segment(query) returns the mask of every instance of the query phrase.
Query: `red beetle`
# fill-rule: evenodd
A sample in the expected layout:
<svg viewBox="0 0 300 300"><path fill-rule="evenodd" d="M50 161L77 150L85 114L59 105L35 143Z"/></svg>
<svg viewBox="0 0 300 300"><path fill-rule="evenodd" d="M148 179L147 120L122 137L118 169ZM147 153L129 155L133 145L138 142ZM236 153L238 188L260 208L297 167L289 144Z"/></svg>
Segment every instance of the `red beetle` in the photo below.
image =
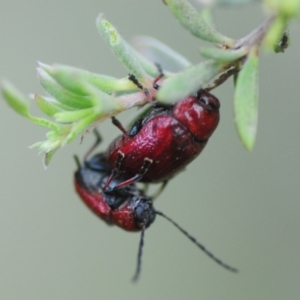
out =
<svg viewBox="0 0 300 300"><path fill-rule="evenodd" d="M200 90L196 96L189 96L173 105L167 105L159 103L155 103L151 109L141 118L135 121L128 133L114 117L112 122L123 131L123 135L116 138L110 145L105 155L108 161L114 169L113 173L105 186L106 189L113 177L120 172L126 180L116 186L118 188L139 180L146 183L151 182L166 182L199 155L219 123L219 112L220 104L217 98L204 90Z"/></svg>
<svg viewBox="0 0 300 300"><path fill-rule="evenodd" d="M205 253L217 263L226 269L233 272L238 270L226 264L209 251L185 230L170 218L163 213L154 209L152 203L152 198L148 197L133 184L127 186L119 189L113 189L107 192L103 191L104 184L112 170L103 154L97 154L92 158L85 161L84 166L81 166L77 157L76 158L78 169L75 173L75 177L74 182L76 190L80 197L90 210L92 211L109 225L116 225L127 231L142 231L140 240L136 271L133 280L135 281L139 278L141 267L141 261L145 230L155 219L155 215L160 215L170 222ZM112 185L118 184L123 179L117 177L113 180Z"/></svg>
<svg viewBox="0 0 300 300"><path fill-rule="evenodd" d="M85 204L97 215L109 225L116 225L127 231L139 231L149 226L155 220L155 213L152 205L152 201L149 197L144 197L143 193L134 186L130 185L125 188L103 192L103 187L111 172L109 167L102 154L98 154L91 159L85 162L85 166L81 167L77 159L78 165L78 169L75 173L75 178L74 183L77 192ZM114 185L120 182L120 179L116 178L113 182Z"/></svg>

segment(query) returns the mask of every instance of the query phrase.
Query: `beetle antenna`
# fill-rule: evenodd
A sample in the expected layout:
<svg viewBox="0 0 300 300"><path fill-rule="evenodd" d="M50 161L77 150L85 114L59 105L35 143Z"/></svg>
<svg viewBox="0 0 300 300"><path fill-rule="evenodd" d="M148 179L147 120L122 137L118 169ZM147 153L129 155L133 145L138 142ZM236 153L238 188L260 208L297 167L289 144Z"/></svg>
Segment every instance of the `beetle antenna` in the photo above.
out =
<svg viewBox="0 0 300 300"><path fill-rule="evenodd" d="M137 282L137 281L139 278L141 271L142 256L142 252L144 244L144 240L145 232L147 222L146 220L143 224L140 240L138 251L137 264L136 270L134 275L132 279L132 282Z"/></svg>
<svg viewBox="0 0 300 300"><path fill-rule="evenodd" d="M239 270L235 268L229 265L228 265L218 258L212 253L208 250L207 250L205 246L200 243L184 229L174 221L163 213L159 211L156 211L156 214L161 216L168 220L171 223L180 231L189 239L195 244L206 254L217 263L226 269L230 271L235 273Z"/></svg>

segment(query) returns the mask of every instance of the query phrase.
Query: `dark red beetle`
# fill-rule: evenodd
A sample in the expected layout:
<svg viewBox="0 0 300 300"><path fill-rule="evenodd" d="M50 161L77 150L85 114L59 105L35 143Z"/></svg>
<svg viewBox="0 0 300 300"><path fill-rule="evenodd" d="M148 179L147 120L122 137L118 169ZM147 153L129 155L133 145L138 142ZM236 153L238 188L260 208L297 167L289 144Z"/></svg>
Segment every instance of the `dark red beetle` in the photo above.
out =
<svg viewBox="0 0 300 300"><path fill-rule="evenodd" d="M81 167L79 163L78 169L75 173L75 179L74 183L77 192L85 204L97 215L109 225L116 225L127 231L140 231L143 227L147 227L155 220L155 213L152 205L152 201L149 197L144 197L143 193L134 186L133 185L129 185L124 188L103 192L103 187L111 172L111 169L102 154L97 154L92 159L85 161L85 165ZM115 178L112 184L115 185L123 180L119 178Z"/></svg>
<svg viewBox="0 0 300 300"><path fill-rule="evenodd" d="M163 217L173 224L177 228L205 253L216 262L228 270L234 272L238 270L226 264L216 257L185 230L175 222L163 213L154 209L152 203L152 198L148 197L133 184L128 185L125 187L104 192L103 187L112 170L103 154L97 154L92 158L85 161L84 166L81 166L77 157L76 158L78 169L75 173L74 183L77 192L85 204L97 215L109 225L116 225L128 231L142 231L139 247L136 272L132 280L136 281L140 275L142 251L144 242L145 229L155 220L155 216L159 215ZM124 179L117 177L110 183L114 186Z"/></svg>
<svg viewBox="0 0 300 300"><path fill-rule="evenodd" d="M110 145L105 155L108 161L114 169L109 181L106 184L105 189L110 183L110 181L116 174L121 172L126 180L116 186L118 188L139 180L146 183L151 182L166 182L173 176L198 156L206 145L208 140L216 128L219 122L219 112L220 104L217 98L204 90L200 90L195 96L189 96L173 105L167 105L159 103L154 103L151 109L141 118L134 122L128 133L114 117L112 122L123 131L123 134L114 140Z"/></svg>

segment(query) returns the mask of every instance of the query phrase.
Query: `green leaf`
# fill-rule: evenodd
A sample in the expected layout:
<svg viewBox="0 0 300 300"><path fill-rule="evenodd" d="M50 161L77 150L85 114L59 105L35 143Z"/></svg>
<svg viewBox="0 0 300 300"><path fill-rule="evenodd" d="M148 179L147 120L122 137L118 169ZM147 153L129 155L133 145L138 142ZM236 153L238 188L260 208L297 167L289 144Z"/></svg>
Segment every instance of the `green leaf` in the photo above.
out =
<svg viewBox="0 0 300 300"><path fill-rule="evenodd" d="M249 50L245 48L241 48L237 50L232 50L230 49L226 50L218 48L208 47L200 47L200 52L202 56L208 59L212 59L219 62L229 62L234 61L244 56L248 51Z"/></svg>
<svg viewBox="0 0 300 300"><path fill-rule="evenodd" d="M70 143L71 142L81 134L82 134L89 128L94 126L99 116L93 113L87 116L83 119L78 122L73 124L72 129L66 138L66 143Z"/></svg>
<svg viewBox="0 0 300 300"><path fill-rule="evenodd" d="M120 102L117 97L112 97L114 96L105 93L98 89L94 86L86 82L85 84L85 88L88 93L93 104L93 111L101 117L107 117L118 113L123 110L124 110L124 107Z"/></svg>
<svg viewBox="0 0 300 300"><path fill-rule="evenodd" d="M213 15L213 10L211 6L207 6L203 7L200 13L203 19L211 28L216 28L215 23ZM210 4L215 4L213 3L212 3ZM216 0L212 0L214 1Z"/></svg>
<svg viewBox="0 0 300 300"><path fill-rule="evenodd" d="M45 97L41 96L36 94L35 96L34 94L34 98L40 110L45 114L50 117L53 117L56 113L64 111L69 110L69 107L63 105L59 102L54 99L55 98Z"/></svg>
<svg viewBox="0 0 300 300"><path fill-rule="evenodd" d="M28 119L32 122L41 126L56 130L60 127L56 124L55 123L42 118L33 117L29 112L29 106L27 100L13 85L6 81L2 83L2 92L5 99L10 106L19 114L24 117Z"/></svg>
<svg viewBox="0 0 300 300"><path fill-rule="evenodd" d="M253 47L244 65L237 78L235 91L234 102L235 120L238 133L244 145L248 150L252 150L254 146L256 135L257 130L258 114L258 47Z"/></svg>
<svg viewBox="0 0 300 300"><path fill-rule="evenodd" d="M163 43L154 38L145 36L141 36L134 39L133 43L137 50L150 60L161 65L163 70L167 70L172 72L176 72L186 68L192 64L184 57ZM157 72L157 67L156 70Z"/></svg>
<svg viewBox="0 0 300 300"><path fill-rule="evenodd" d="M2 92L5 99L10 106L20 115L30 119L29 109L29 105L27 100L26 99L13 85L6 81L2 81Z"/></svg>
<svg viewBox="0 0 300 300"><path fill-rule="evenodd" d="M129 91L137 89L136 85L126 78L119 79L105 75L97 74L76 68L64 65L57 65L51 66L40 63L40 69L45 72L41 72L40 77L44 76L46 80L50 80L44 73L51 76L59 85L76 96L82 103L82 96L86 96L86 90L84 84L80 84L82 83L87 82L93 85L99 89L107 93L122 91Z"/></svg>
<svg viewBox="0 0 300 300"><path fill-rule="evenodd" d="M212 1L216 4L233 5L238 5L252 3L257 2L261 2L261 0L214 0Z"/></svg>
<svg viewBox="0 0 300 300"><path fill-rule="evenodd" d="M41 84L47 92L63 105L68 107L71 109L79 109L91 107L91 103L87 95L81 96L75 94L67 90L45 71L45 69L50 70L51 66L41 65L41 67L37 69L39 79ZM70 76L68 80L74 84L75 78Z"/></svg>
<svg viewBox="0 0 300 300"><path fill-rule="evenodd" d="M174 16L178 19L182 26L188 30L195 36L203 40L214 43L225 45L231 48L234 44L234 40L227 37L216 31L216 30L206 23L202 16L198 13L188 1L184 0L163 0L167 5Z"/></svg>
<svg viewBox="0 0 300 300"><path fill-rule="evenodd" d="M155 64L158 61L150 59L142 53L138 51L135 47L129 44L125 41L123 39L123 41L134 55L136 59L139 63L143 70L149 75L154 78L158 76L159 74L159 70Z"/></svg>
<svg viewBox="0 0 300 300"><path fill-rule="evenodd" d="M44 155L44 159L43 163L45 168L48 166L52 158L56 151L57 150L53 150L53 151L48 152Z"/></svg>
<svg viewBox="0 0 300 300"><path fill-rule="evenodd" d="M107 20L103 19L103 15L101 14L97 17L96 23L98 30L105 40L109 45L114 53L119 59L126 67L130 73L134 74L138 78L145 78L146 74L139 60L136 56L135 51L132 51L132 47L128 47L128 45L122 38L114 27Z"/></svg>
<svg viewBox="0 0 300 300"><path fill-rule="evenodd" d="M286 22L286 18L282 17L278 17L280 18L277 18L271 27L268 31L264 39L264 45L265 49L270 51L273 50L281 39L285 30L287 26Z"/></svg>
<svg viewBox="0 0 300 300"><path fill-rule="evenodd" d="M86 108L88 109L83 109L75 111L67 111L57 112L54 116L54 117L57 122L64 123L72 123L80 120L93 113L94 109L92 108Z"/></svg>
<svg viewBox="0 0 300 300"><path fill-rule="evenodd" d="M212 60L208 60L194 66L192 66L181 72L171 77L165 81L163 85L159 90L157 96L158 100L165 102L169 102L173 103L178 100L182 99L191 94L194 93L208 84L210 80L211 80L223 70L223 65Z"/></svg>
<svg viewBox="0 0 300 300"><path fill-rule="evenodd" d="M299 13L300 5L300 0L264 0L264 1L266 4L268 6L278 14L282 16L283 17L292 18L296 17Z"/></svg>

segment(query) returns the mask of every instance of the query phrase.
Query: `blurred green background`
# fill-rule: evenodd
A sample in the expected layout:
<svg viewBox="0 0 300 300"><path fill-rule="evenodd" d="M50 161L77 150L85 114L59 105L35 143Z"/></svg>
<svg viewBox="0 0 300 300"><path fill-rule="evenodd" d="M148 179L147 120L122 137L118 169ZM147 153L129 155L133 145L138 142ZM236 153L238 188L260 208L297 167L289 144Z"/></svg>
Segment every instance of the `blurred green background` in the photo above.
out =
<svg viewBox="0 0 300 300"><path fill-rule="evenodd" d="M135 286L129 281L135 270L139 234L123 232L118 228L109 228L86 209L74 192L72 178L75 166L72 156L76 153L82 156L93 140L92 134L85 138L82 145L77 141L59 151L46 171L42 165L42 155L38 156L37 149L29 150L27 146L44 139L46 130L35 126L12 111L1 98L0 104L1 144L0 175L1 197L0 218L0 299L132 299L240 299L290 299L299 299L300 289L300 202L300 161L299 118L300 112L299 89L299 25L295 22L291 27L292 46L283 54L261 54L259 119L258 138L253 152L249 153L242 146L235 131L232 105L233 89L231 80L214 91L221 101L221 123L201 156L168 185L166 190L155 203L156 208L171 216L223 260L239 268L241 272L236 275L224 270L202 253L174 228L159 217L146 234L141 279ZM42 91L36 77L37 60L50 64L61 63L123 78L127 72L114 56L98 34L94 23L98 13L104 12L107 19L112 22L127 40L140 34L153 36L171 46L195 63L201 60L198 50L200 42L181 27L161 1L128 1L94 0L86 1L64 0L40 1L2 0L0 14L0 77L9 79L26 94ZM264 18L261 7L257 5L216 10L217 25L221 32L234 38L242 37L259 24ZM108 120L98 127L105 138L101 150L119 133ZM119 117L127 125L137 111L133 110ZM32 113L38 114L33 102Z"/></svg>

